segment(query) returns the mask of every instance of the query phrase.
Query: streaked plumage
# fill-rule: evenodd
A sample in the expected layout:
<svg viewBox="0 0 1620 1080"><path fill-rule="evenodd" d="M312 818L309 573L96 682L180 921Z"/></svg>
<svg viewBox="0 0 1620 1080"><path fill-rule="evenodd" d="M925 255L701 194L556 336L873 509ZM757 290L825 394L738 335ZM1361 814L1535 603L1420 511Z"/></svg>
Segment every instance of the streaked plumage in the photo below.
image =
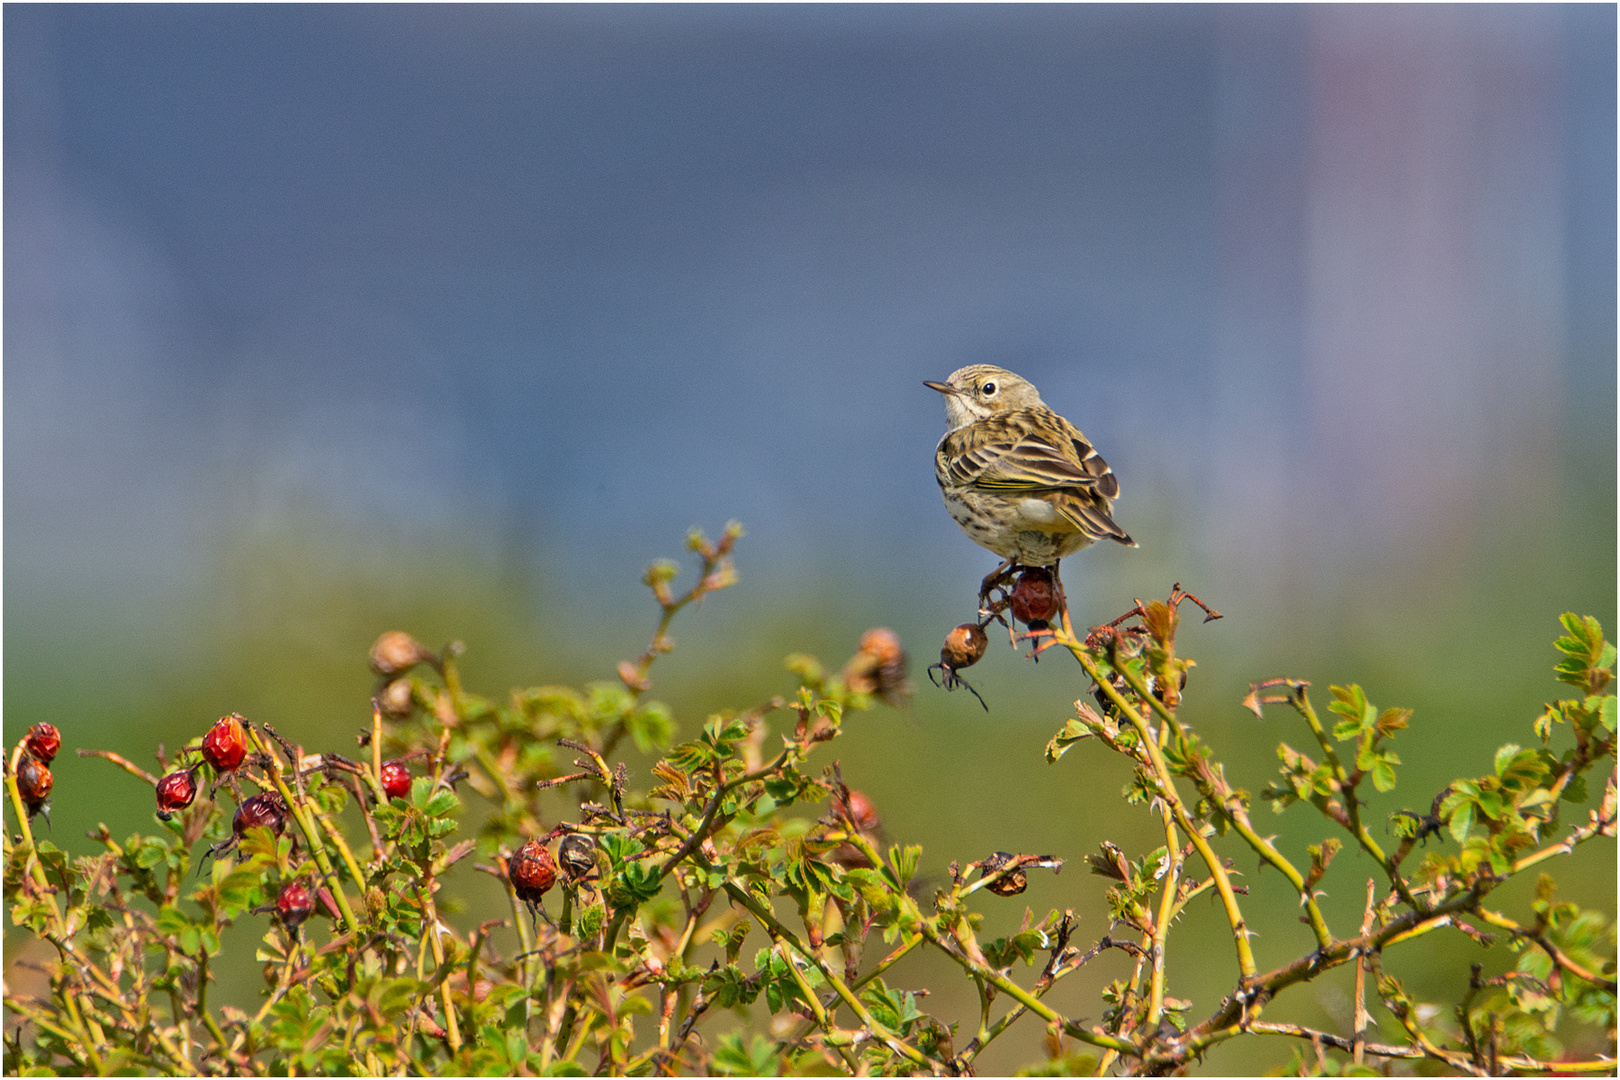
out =
<svg viewBox="0 0 1620 1080"><path fill-rule="evenodd" d="M1132 547L1136 544L1111 517L1111 506L1119 491L1116 476L1079 429L1045 405L1034 386L1015 374L990 365L972 365L954 372L945 383L926 383L944 395L950 429L935 450L936 477L950 514L972 540L1006 559L1028 566L1048 566L1104 537Z"/></svg>

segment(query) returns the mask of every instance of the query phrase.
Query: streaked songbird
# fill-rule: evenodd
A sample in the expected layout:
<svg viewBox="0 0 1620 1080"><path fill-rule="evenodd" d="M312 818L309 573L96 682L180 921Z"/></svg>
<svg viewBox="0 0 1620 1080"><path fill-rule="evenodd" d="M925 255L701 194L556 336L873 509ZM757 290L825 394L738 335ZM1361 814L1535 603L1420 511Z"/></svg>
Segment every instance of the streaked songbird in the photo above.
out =
<svg viewBox="0 0 1620 1080"><path fill-rule="evenodd" d="M1006 560L985 581L982 595L1019 567L1056 567L1061 559L1105 538L1132 547L1138 546L1110 515L1120 489L1114 473L1078 428L1044 404L1036 388L1021 376L992 365L971 365L953 372L945 382L924 382L944 396L949 429L935 451L936 476L949 512L970 539Z"/></svg>

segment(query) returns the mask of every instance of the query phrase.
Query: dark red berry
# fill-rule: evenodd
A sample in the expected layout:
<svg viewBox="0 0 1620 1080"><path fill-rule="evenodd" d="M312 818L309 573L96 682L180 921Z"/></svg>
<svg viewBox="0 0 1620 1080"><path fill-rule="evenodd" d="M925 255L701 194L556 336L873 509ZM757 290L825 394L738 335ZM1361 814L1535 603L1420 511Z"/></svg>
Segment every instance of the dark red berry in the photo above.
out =
<svg viewBox="0 0 1620 1080"><path fill-rule="evenodd" d="M369 659L372 670L381 676L390 677L401 674L417 664L435 659L433 654L408 634L401 631L389 631L381 634L370 650Z"/></svg>
<svg viewBox="0 0 1620 1080"><path fill-rule="evenodd" d="M988 641L984 628L975 623L965 623L954 628L947 636L941 651L941 664L953 671L974 665L985 653Z"/></svg>
<svg viewBox="0 0 1620 1080"><path fill-rule="evenodd" d="M879 816L872 801L863 793L851 788L847 804L843 799L834 797L832 807L837 815L850 817L860 832L869 832L877 828L879 821Z"/></svg>
<svg viewBox="0 0 1620 1080"><path fill-rule="evenodd" d="M233 713L218 719L203 740L202 755L214 768L223 773L234 772L245 759L248 749L248 739L242 716Z"/></svg>
<svg viewBox="0 0 1620 1080"><path fill-rule="evenodd" d="M24 737L24 744L27 750L41 762L48 765L54 758L60 749L61 741L58 729L50 723L42 722L32 726Z"/></svg>
<svg viewBox="0 0 1620 1080"><path fill-rule="evenodd" d="M238 807L233 818L232 827L235 838L240 840L251 827L268 827L278 835L284 830L287 808L280 795L272 792L262 792L243 801Z"/></svg>
<svg viewBox="0 0 1620 1080"><path fill-rule="evenodd" d="M314 900L307 886L302 881L289 881L282 886L276 901L276 911L283 924L290 929L296 929L314 912Z"/></svg>
<svg viewBox="0 0 1620 1080"><path fill-rule="evenodd" d="M1050 570L1039 567L1028 567L1020 576L1011 594L1011 608L1015 619L1035 629L1044 628L1058 613L1058 601L1056 585Z"/></svg>
<svg viewBox="0 0 1620 1080"><path fill-rule="evenodd" d="M410 791L412 778L406 766L401 761L390 761L383 764L381 772L381 780L384 791L390 799L407 797Z"/></svg>
<svg viewBox="0 0 1620 1080"><path fill-rule="evenodd" d="M54 782L52 774L47 765L25 752L18 759L16 776L18 791L30 814L36 813L43 807L50 795Z"/></svg>
<svg viewBox="0 0 1620 1080"><path fill-rule="evenodd" d="M570 834L560 842L558 850L558 859L563 869L571 879L578 880L593 871L596 865L595 856L596 846L594 840L587 834Z"/></svg>
<svg viewBox="0 0 1620 1080"><path fill-rule="evenodd" d="M539 903L543 895L555 882L557 874L556 862L541 840L531 839L525 843L509 861L509 876L518 899L530 904Z"/></svg>
<svg viewBox="0 0 1620 1080"><path fill-rule="evenodd" d="M159 780L156 789L156 797L158 808L158 816L165 821L170 819L171 815L191 805L197 793L197 786L191 770L179 770L166 775Z"/></svg>

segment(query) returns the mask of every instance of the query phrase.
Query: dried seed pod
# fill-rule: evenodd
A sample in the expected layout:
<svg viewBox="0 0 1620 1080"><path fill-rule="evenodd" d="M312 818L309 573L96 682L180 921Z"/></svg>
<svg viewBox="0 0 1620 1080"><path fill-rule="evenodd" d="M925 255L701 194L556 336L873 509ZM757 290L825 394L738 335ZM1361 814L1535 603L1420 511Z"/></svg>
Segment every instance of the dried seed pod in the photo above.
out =
<svg viewBox="0 0 1620 1080"><path fill-rule="evenodd" d="M370 650L369 660L372 670L381 676L390 677L402 674L419 663L436 659L435 655L408 634L401 631L388 631L379 636Z"/></svg>
<svg viewBox="0 0 1620 1080"><path fill-rule="evenodd" d="M964 623L954 628L947 636L941 651L941 664L952 671L971 666L979 661L986 652L988 639L983 627L976 623Z"/></svg>
<svg viewBox="0 0 1620 1080"><path fill-rule="evenodd" d="M985 887L998 896L1013 896L1023 893L1027 888L1028 882L1026 873L1021 867L1010 872ZM995 852L980 863L981 877L991 877L1015 858L1008 852Z"/></svg>
<svg viewBox="0 0 1620 1080"><path fill-rule="evenodd" d="M54 784L54 778L48 766L25 751L19 758L16 773L18 790L30 817L44 808Z"/></svg>
<svg viewBox="0 0 1620 1080"><path fill-rule="evenodd" d="M197 793L197 786L192 770L179 770L169 773L160 779L156 787L157 814L160 819L167 821L175 813L191 805Z"/></svg>
<svg viewBox="0 0 1620 1080"><path fill-rule="evenodd" d="M314 912L314 900L307 886L301 881L289 881L283 885L278 894L275 904L277 915L288 929L295 930Z"/></svg>
<svg viewBox="0 0 1620 1080"><path fill-rule="evenodd" d="M32 726L23 739L26 750L41 762L47 765L52 761L60 749L61 741L58 729L48 722L40 722Z"/></svg>
<svg viewBox="0 0 1620 1080"><path fill-rule="evenodd" d="M396 760L383 763L381 773L381 781L384 791L388 798L404 798L409 795L412 780L410 772L402 762Z"/></svg>
<svg viewBox="0 0 1620 1080"><path fill-rule="evenodd" d="M409 717L413 711L414 703L410 678L401 677L390 681L377 695L377 705L384 714L397 719Z"/></svg>
<svg viewBox="0 0 1620 1080"><path fill-rule="evenodd" d="M1034 629L1043 629L1058 613L1059 607L1056 583L1050 570L1042 567L1028 567L1020 575L1010 596L1011 608L1014 618Z"/></svg>
<svg viewBox="0 0 1620 1080"><path fill-rule="evenodd" d="M232 826L234 839L240 840L250 827L267 827L279 835L284 829L288 808L278 793L262 792L243 801L238 807L233 817Z"/></svg>
<svg viewBox="0 0 1620 1080"><path fill-rule="evenodd" d="M562 868L570 878L577 881L595 869L596 865L595 855L596 845L593 839L588 834L569 834L559 845L557 858Z"/></svg>
<svg viewBox="0 0 1620 1080"><path fill-rule="evenodd" d="M911 692L911 687L906 678L907 656L897 636L887 628L873 628L862 635L858 650L845 667L843 677L846 687L855 692L873 695L893 706L899 706Z"/></svg>
<svg viewBox="0 0 1620 1080"><path fill-rule="evenodd" d="M509 876L518 899L528 904L538 904L555 882L557 874L556 864L551 854L542 841L531 838L509 860Z"/></svg>
<svg viewBox="0 0 1620 1080"><path fill-rule="evenodd" d="M870 832L878 827L880 819L873 803L865 794L857 790L850 789L847 805L843 799L835 796L832 802L832 808L836 814L847 817L854 822L860 832Z"/></svg>
<svg viewBox="0 0 1620 1080"><path fill-rule="evenodd" d="M246 758L248 747L248 740L243 718L239 714L233 713L219 718L204 738L202 745L202 755L214 768L222 773L234 772Z"/></svg>

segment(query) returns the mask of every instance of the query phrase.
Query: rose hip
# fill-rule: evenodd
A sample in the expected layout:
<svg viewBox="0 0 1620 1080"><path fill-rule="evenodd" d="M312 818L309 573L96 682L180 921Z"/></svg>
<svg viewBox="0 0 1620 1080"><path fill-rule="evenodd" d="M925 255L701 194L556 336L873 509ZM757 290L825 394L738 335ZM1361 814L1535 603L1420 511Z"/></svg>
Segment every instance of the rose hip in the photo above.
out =
<svg viewBox="0 0 1620 1080"><path fill-rule="evenodd" d="M47 722L41 722L32 726L24 737L24 744L27 750L42 763L49 765L59 751L61 743L59 731L55 726Z"/></svg>
<svg viewBox="0 0 1620 1080"><path fill-rule="evenodd" d="M556 862L541 840L531 839L525 843L509 861L509 876L518 899L530 904L538 904L543 895L555 882L557 874Z"/></svg>
<svg viewBox="0 0 1620 1080"><path fill-rule="evenodd" d="M276 899L276 911L283 924L290 929L296 930L314 911L314 901L308 888L302 881L290 881L283 885Z"/></svg>
<svg viewBox="0 0 1620 1080"><path fill-rule="evenodd" d="M161 778L156 787L157 814L163 820L168 821L173 814L191 805L197 793L197 786L191 770L179 770L168 774Z"/></svg>
<svg viewBox="0 0 1620 1080"><path fill-rule="evenodd" d="M1039 567L1030 567L1023 570L1010 596L1013 617L1034 629L1042 629L1057 615L1059 606L1055 581L1050 570Z"/></svg>
<svg viewBox="0 0 1620 1080"><path fill-rule="evenodd" d="M407 797L410 791L412 778L408 769L402 762L396 760L384 763L381 772L381 781L385 793L390 799Z"/></svg>
<svg viewBox="0 0 1620 1080"><path fill-rule="evenodd" d="M19 794L26 806L30 816L40 811L48 799L54 784L54 779L49 767L25 751L18 760L16 778Z"/></svg>
<svg viewBox="0 0 1620 1080"><path fill-rule="evenodd" d="M284 830L287 808L279 794L270 792L262 792L243 801L238 807L233 817L232 828L234 837L240 841L248 829L255 827L268 827L278 835Z"/></svg>
<svg viewBox="0 0 1620 1080"><path fill-rule="evenodd" d="M248 749L248 741L243 719L239 714L233 713L220 718L213 726L203 740L202 753L205 759L217 770L223 773L234 772L245 760Z"/></svg>

